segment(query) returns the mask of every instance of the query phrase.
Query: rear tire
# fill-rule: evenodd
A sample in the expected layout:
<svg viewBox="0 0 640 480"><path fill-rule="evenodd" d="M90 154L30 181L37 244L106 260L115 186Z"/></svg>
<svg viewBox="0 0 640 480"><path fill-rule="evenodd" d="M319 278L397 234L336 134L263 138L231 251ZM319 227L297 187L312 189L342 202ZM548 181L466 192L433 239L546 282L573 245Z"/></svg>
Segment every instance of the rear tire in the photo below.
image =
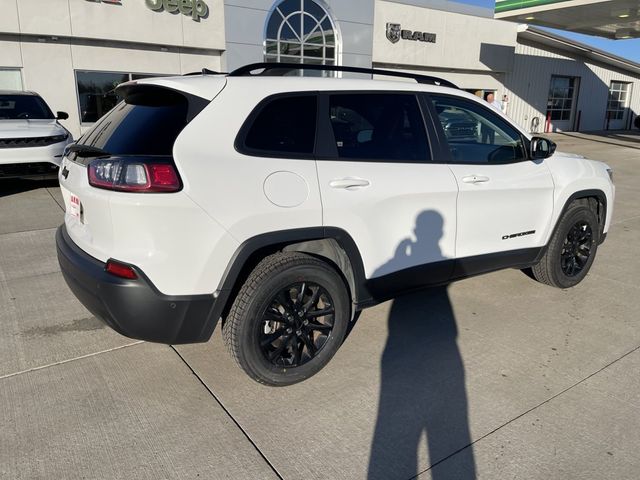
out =
<svg viewBox="0 0 640 480"><path fill-rule="evenodd" d="M269 386L285 386L300 382L314 375L327 364L342 344L349 324L351 304L347 288L341 276L327 264L309 255L298 253L278 253L265 258L255 267L241 288L222 327L223 338L227 348L239 366L255 381Z"/></svg>
<svg viewBox="0 0 640 480"><path fill-rule="evenodd" d="M536 280L545 284L564 289L573 287L582 281L586 276L595 258L599 241L600 227L597 216L591 209L587 200L583 199L572 203L560 221L549 243L546 251L540 262L531 268L531 272Z"/></svg>

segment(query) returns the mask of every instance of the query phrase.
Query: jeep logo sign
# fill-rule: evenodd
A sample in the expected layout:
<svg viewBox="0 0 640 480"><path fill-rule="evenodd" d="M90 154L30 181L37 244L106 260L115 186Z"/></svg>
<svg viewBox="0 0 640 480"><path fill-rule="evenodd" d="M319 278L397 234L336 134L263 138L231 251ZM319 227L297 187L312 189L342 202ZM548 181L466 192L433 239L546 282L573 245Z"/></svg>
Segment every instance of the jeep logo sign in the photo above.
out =
<svg viewBox="0 0 640 480"><path fill-rule="evenodd" d="M145 0L147 7L154 11L165 11L173 14L178 12L188 16L191 16L194 21L199 21L203 18L207 18L209 11L209 6L202 0Z"/></svg>
<svg viewBox="0 0 640 480"><path fill-rule="evenodd" d="M436 43L436 34L424 32L402 29L400 24L392 23L387 23L386 38L392 43L396 43L401 40L407 40L430 43Z"/></svg>

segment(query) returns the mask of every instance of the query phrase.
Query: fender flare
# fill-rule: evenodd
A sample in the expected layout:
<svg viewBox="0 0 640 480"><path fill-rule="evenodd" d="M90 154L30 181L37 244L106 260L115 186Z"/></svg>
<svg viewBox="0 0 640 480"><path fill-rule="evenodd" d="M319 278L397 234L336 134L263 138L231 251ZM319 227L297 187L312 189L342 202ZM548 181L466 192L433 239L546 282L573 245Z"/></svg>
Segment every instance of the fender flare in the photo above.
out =
<svg viewBox="0 0 640 480"><path fill-rule="evenodd" d="M277 231L261 234L246 240L238 247L228 264L217 289L214 294L216 305L212 316L216 321L227 312L233 299L233 294L240 289L239 281L248 275L247 265L252 265L252 258L261 251L280 251L289 246L294 247L288 251L300 251L330 260L334 259L310 249L305 249L304 245L310 242L326 240L334 240L346 256L350 268L346 270L340 267L340 262L332 261L345 278L351 289L352 301L357 304L371 302L372 296L367 287L362 258L358 248L352 237L344 230L334 227L309 227L305 228ZM300 249L295 247L302 244Z"/></svg>
<svg viewBox="0 0 640 480"><path fill-rule="evenodd" d="M589 189L577 191L570 195L565 202L563 207L551 231L546 244L542 249L536 260L536 262L540 261L548 249L549 243L555 234L563 217L571 204L576 200L584 198L591 198L596 197L601 204L604 211L600 212L596 212L600 224L599 233L599 244L603 243L606 237L606 236L603 232L606 221L608 209L607 197L604 191L597 189Z"/></svg>

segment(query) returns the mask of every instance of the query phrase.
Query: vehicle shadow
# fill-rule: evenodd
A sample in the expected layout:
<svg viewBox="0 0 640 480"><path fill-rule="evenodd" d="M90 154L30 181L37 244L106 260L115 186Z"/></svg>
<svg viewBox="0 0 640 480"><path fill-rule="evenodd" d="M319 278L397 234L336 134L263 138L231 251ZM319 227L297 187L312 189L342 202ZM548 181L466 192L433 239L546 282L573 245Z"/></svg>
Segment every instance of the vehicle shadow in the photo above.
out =
<svg viewBox="0 0 640 480"><path fill-rule="evenodd" d="M43 188L56 188L60 186L57 178L41 180L17 179L0 179L0 198L8 196L26 192Z"/></svg>
<svg viewBox="0 0 640 480"><path fill-rule="evenodd" d="M469 429L464 367L457 343L458 332L455 317L446 287L438 287L400 297L393 301L388 318L388 337L381 361L381 387L376 425L370 453L368 472L368 479L408 479L424 471L419 465L421 439L426 438L430 467L457 452L454 466L445 473L440 469L431 471L433 479L476 479L475 462ZM436 212L427 211L420 214L416 222L415 239L406 239L400 244L394 257L389 263L406 264L406 256L429 252L433 258L433 249L440 251L438 243L442 235L442 220ZM387 264L381 270L388 270Z"/></svg>

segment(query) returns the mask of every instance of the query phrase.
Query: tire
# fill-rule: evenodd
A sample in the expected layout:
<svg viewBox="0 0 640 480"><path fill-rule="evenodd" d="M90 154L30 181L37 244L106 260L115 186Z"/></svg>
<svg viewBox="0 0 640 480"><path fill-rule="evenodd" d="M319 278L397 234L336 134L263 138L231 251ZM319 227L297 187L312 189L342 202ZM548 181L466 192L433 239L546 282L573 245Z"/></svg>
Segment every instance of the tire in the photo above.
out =
<svg viewBox="0 0 640 480"><path fill-rule="evenodd" d="M227 348L238 365L255 381L270 386L286 386L300 382L314 375L326 365L338 350L344 340L350 320L351 304L348 290L341 276L328 264L311 256L299 253L278 253L265 258L253 270L241 288L222 327L223 338Z"/></svg>
<svg viewBox="0 0 640 480"><path fill-rule="evenodd" d="M589 206L588 200L582 199L572 203L564 214L555 231L540 262L532 267L531 272L536 280L545 284L564 289L573 287L582 281L586 276L595 258L599 242L600 228L597 216Z"/></svg>

